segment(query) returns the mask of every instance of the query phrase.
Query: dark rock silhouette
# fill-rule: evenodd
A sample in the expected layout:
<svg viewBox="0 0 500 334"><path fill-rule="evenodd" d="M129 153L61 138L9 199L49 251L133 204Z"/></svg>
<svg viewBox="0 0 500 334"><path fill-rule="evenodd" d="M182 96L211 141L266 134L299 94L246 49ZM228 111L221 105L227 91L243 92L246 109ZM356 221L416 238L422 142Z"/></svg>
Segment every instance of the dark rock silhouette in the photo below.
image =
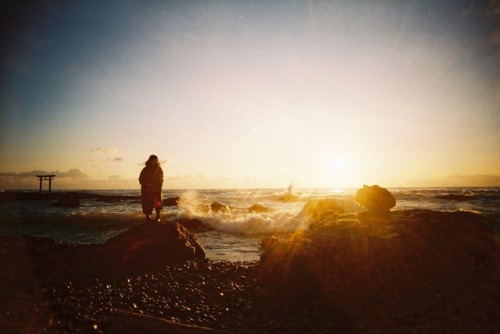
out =
<svg viewBox="0 0 500 334"><path fill-rule="evenodd" d="M177 223L146 223L132 228L110 239L104 244L100 250L105 258L107 258L120 268L132 267L136 270L146 270L193 259L201 259L205 258L205 252L195 236L190 233L185 227Z"/></svg>
<svg viewBox="0 0 500 334"><path fill-rule="evenodd" d="M388 190L377 185L369 186L363 185L363 187L357 191L355 196L355 200L369 211L370 213L375 214L385 215L389 213L390 209L394 207L396 204L395 198L393 196Z"/></svg>
<svg viewBox="0 0 500 334"><path fill-rule="evenodd" d="M169 198L163 199L163 205L166 206L178 206L178 204L181 199L180 197L171 197Z"/></svg>
<svg viewBox="0 0 500 334"><path fill-rule="evenodd" d="M232 211L232 207L226 204L221 203L216 201L215 201L210 204L210 209L212 212L216 212L229 213Z"/></svg>
<svg viewBox="0 0 500 334"><path fill-rule="evenodd" d="M201 204L197 206L197 210L200 212L207 213L211 211L211 212L218 213L216 212L223 213L229 213L231 212L233 208L229 205L215 201L210 204Z"/></svg>
<svg viewBox="0 0 500 334"><path fill-rule="evenodd" d="M269 208L262 205L255 203L257 204L254 204L247 210L251 213L264 213L272 211L273 210Z"/></svg>
<svg viewBox="0 0 500 334"><path fill-rule="evenodd" d="M479 215L463 212L439 212L414 210L390 212L391 219L380 220L376 216L366 215L362 221L353 214L332 215L313 223L308 231L297 233L285 240L270 238L262 242L263 252L259 266L259 278L262 286L287 298L325 298L344 310L350 321L358 325L361 331L377 328L380 333L393 332L393 328L397 328L398 332L410 332L418 328L418 332L494 332L500 323L497 316L500 272L500 246L496 243L492 230L483 223ZM372 218L378 223L372 225Z"/></svg>

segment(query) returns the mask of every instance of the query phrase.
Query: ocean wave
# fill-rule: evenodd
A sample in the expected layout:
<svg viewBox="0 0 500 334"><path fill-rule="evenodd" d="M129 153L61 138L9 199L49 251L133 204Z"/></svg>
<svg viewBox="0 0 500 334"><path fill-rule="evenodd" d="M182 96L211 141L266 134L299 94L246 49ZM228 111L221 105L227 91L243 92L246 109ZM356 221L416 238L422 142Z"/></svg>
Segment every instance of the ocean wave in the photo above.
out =
<svg viewBox="0 0 500 334"><path fill-rule="evenodd" d="M309 218L301 213L306 201L313 199L331 198L343 203L346 212L354 212L362 210L352 199L354 190L334 191L327 189L299 189L292 192L294 200L282 200L289 191L277 189L245 189L241 190L164 190L164 198L175 197L182 198L178 206L165 206L162 215L165 220L195 219L200 221L207 229L227 234L252 236L294 231L300 229L306 229L310 223ZM52 201L0 201L0 233L23 233L41 235L79 242L101 242L113 235L144 221L140 202L133 200L104 202L89 198L81 200L82 206L77 208L54 207ZM391 190L396 198L396 210L426 209L436 211L468 211L482 214L498 233L499 229L500 203L500 188L483 189L434 188L426 189L402 188ZM138 195L136 190L106 192L110 197ZM448 194L466 196L465 200L459 201L448 198L437 198ZM256 204L266 208L266 212L249 212L250 207ZM212 207L212 203L219 203L221 207ZM227 208L226 212L221 212L221 208Z"/></svg>

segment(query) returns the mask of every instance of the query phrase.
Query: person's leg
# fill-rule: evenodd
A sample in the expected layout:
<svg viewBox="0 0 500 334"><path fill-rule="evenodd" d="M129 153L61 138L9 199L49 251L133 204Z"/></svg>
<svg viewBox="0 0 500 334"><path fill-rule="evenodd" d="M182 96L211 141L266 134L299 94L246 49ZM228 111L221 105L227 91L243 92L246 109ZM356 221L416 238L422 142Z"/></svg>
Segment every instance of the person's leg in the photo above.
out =
<svg viewBox="0 0 500 334"><path fill-rule="evenodd" d="M156 216L154 221L159 222L160 220L160 213L162 208L161 203L161 191L157 191L153 196L153 206L156 212Z"/></svg>
<svg viewBox="0 0 500 334"><path fill-rule="evenodd" d="M160 221L160 215L161 209L159 208L155 208L156 214L155 221L158 222Z"/></svg>
<svg viewBox="0 0 500 334"><path fill-rule="evenodd" d="M149 223L154 221L151 216L152 216L153 212L154 204L154 194L150 191L144 191L141 193L142 205L143 212L145 215L145 219L146 223Z"/></svg>

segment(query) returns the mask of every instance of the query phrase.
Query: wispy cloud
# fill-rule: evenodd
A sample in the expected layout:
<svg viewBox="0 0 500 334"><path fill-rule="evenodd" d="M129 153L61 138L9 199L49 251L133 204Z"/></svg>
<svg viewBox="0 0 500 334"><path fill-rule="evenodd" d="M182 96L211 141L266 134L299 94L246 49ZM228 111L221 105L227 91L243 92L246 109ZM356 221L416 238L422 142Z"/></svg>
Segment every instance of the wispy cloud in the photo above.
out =
<svg viewBox="0 0 500 334"><path fill-rule="evenodd" d="M93 156L89 161L93 163L102 163L106 161L119 162L125 161L123 157L118 155L119 151L120 150L116 147L95 147L90 150Z"/></svg>
<svg viewBox="0 0 500 334"><path fill-rule="evenodd" d="M118 148L114 147L98 147L90 149L91 153L98 153L113 154L113 155L118 153L119 152Z"/></svg>
<svg viewBox="0 0 500 334"><path fill-rule="evenodd" d="M83 179L87 179L91 176L82 170L74 168L76 169L71 169L67 171L63 172L56 171L54 174L59 177L62 178L66 178Z"/></svg>

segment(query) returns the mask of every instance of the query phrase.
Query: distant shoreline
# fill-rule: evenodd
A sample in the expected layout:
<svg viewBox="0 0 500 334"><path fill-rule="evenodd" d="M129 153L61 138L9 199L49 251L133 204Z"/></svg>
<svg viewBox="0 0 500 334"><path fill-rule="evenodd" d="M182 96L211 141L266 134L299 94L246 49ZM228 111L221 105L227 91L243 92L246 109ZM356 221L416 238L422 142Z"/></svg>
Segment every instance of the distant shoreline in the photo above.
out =
<svg viewBox="0 0 500 334"><path fill-rule="evenodd" d="M55 200L71 198L76 199L94 199L106 201L119 200L139 200L141 196L113 195L102 195L97 193L93 194L88 192L67 191L45 192L35 192L7 191L5 192L0 192L0 201L23 201L46 200Z"/></svg>

